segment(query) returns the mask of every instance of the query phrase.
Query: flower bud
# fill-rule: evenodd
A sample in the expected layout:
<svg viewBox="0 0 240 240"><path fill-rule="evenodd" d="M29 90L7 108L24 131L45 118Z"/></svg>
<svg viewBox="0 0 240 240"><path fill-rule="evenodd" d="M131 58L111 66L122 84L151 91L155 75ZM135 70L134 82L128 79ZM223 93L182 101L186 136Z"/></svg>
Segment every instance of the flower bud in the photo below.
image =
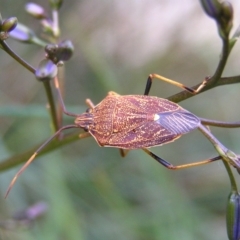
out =
<svg viewBox="0 0 240 240"><path fill-rule="evenodd" d="M47 57L53 61L56 64L61 61L65 61L69 60L73 53L74 49L72 42L70 40L66 40L58 44L59 45L53 44L48 44L45 48L46 54L47 52Z"/></svg>
<svg viewBox="0 0 240 240"><path fill-rule="evenodd" d="M41 61L37 69L36 70L35 74L36 78L40 81L49 81L57 75L58 68L57 67L51 60L45 59Z"/></svg>
<svg viewBox="0 0 240 240"><path fill-rule="evenodd" d="M221 4L216 0L202 0L200 1L203 8L207 15L215 19L219 18L221 11Z"/></svg>
<svg viewBox="0 0 240 240"><path fill-rule="evenodd" d="M221 19L219 22L219 29L220 35L223 35L223 37L228 36L229 33L232 27L233 23L232 24L233 16L233 9L232 5L228 2L224 1L221 5L222 6Z"/></svg>
<svg viewBox="0 0 240 240"><path fill-rule="evenodd" d="M16 27L9 33L10 37L11 37L19 41L27 43L32 41L32 40L35 36L34 32L30 29L24 25L20 23L18 23Z"/></svg>
<svg viewBox="0 0 240 240"><path fill-rule="evenodd" d="M48 205L44 202L38 202L33 205L29 206L28 208L21 211L16 212L13 216L14 221L15 220L22 221L31 221L36 219L40 217L46 213L48 209Z"/></svg>
<svg viewBox="0 0 240 240"><path fill-rule="evenodd" d="M25 10L32 16L38 19L42 19L46 18L46 16L45 11L43 7L35 3L27 3L25 7Z"/></svg>
<svg viewBox="0 0 240 240"><path fill-rule="evenodd" d="M201 0L201 3L204 10L207 14L209 16L215 20L218 26L219 36L220 34L221 38L227 38L232 27L233 11L232 5L228 2L226 1L221 3L217 0Z"/></svg>
<svg viewBox="0 0 240 240"><path fill-rule="evenodd" d="M228 198L227 211L226 219L227 227L227 232L229 240L239 240L240 238L240 197L239 193L235 192L231 192Z"/></svg>
<svg viewBox="0 0 240 240"><path fill-rule="evenodd" d="M7 19L2 22L1 26L1 30L4 32L10 32L14 29L16 28L17 24L18 21L16 17L11 17Z"/></svg>

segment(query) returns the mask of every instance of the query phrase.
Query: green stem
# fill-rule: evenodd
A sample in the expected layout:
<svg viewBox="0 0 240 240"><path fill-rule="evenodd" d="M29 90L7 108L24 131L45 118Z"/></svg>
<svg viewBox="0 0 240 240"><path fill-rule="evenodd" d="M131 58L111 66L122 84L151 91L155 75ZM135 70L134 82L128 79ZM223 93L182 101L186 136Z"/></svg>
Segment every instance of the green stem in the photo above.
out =
<svg viewBox="0 0 240 240"><path fill-rule="evenodd" d="M201 126L200 125L199 129L209 140L214 146L215 148L219 153L222 158L222 160L226 169L230 180L232 191L236 191L237 193L237 185L234 176L230 167L229 162L232 162L232 159L229 158L229 153L230 151L217 139L205 128L207 127Z"/></svg>
<svg viewBox="0 0 240 240"><path fill-rule="evenodd" d="M238 192L238 190L236 182L234 176L230 167L230 166L226 161L222 160L224 165L226 169L230 180L232 192Z"/></svg>
<svg viewBox="0 0 240 240"><path fill-rule="evenodd" d="M25 61L19 56L14 52L11 49L5 41L1 41L0 43L3 48L4 51L6 52L14 59L28 70L34 74L35 74L35 70L30 64Z"/></svg>
<svg viewBox="0 0 240 240"><path fill-rule="evenodd" d="M58 10L54 9L53 11L52 9L52 13L53 29L53 34L56 39L60 36L59 20Z"/></svg>
<svg viewBox="0 0 240 240"><path fill-rule="evenodd" d="M200 91L203 92L212 88L219 85L220 78L226 65L229 54L232 48L229 47L229 40L228 38L226 39L222 39L222 47L221 58L219 62L215 72L213 75L209 80L207 85ZM170 97L168 99L174 102L179 102L193 96L192 94L186 91L183 91ZM197 89L200 84L197 85L192 87L193 89Z"/></svg>
<svg viewBox="0 0 240 240"><path fill-rule="evenodd" d="M59 128L60 127L58 123L57 114L56 108L54 100L51 86L49 81L47 81L43 83L47 96L50 112L51 117L54 131L55 133Z"/></svg>
<svg viewBox="0 0 240 240"><path fill-rule="evenodd" d="M213 134L209 131L208 130L205 126L201 125L200 124L199 129L207 138L214 146L216 150L217 150L222 157L225 157L225 154L228 150L217 138L213 136Z"/></svg>
<svg viewBox="0 0 240 240"><path fill-rule="evenodd" d="M219 86L228 85L233 84L240 83L240 76L238 75L239 76L226 77L220 78L215 85L207 85L198 93L196 94L200 94L204 92ZM167 99L173 102L177 103L192 97L196 95L191 93L187 91L182 91L169 97ZM191 87L192 89L196 89L201 85L199 84L196 85Z"/></svg>
<svg viewBox="0 0 240 240"><path fill-rule="evenodd" d="M198 118L200 119L202 124L210 126L220 127L225 128L236 128L240 127L240 123L239 121L235 122L225 122L214 120L207 119L203 118Z"/></svg>
<svg viewBox="0 0 240 240"><path fill-rule="evenodd" d="M0 172L4 171L20 164L26 162L26 161L35 151L35 150L39 148L42 144L38 144L40 145L34 147L27 151L20 154L15 155L0 162ZM71 134L63 136L61 140L56 139L50 142L38 155L39 156L40 156L60 147L70 143L79 139L79 133L74 133L72 134Z"/></svg>
<svg viewBox="0 0 240 240"><path fill-rule="evenodd" d="M229 49L229 39L227 38L222 39L223 43L222 44L222 49L221 58L218 65L216 70L214 74L208 83L209 85L213 85L213 86L217 83L221 76L225 67L230 52Z"/></svg>
<svg viewBox="0 0 240 240"><path fill-rule="evenodd" d="M49 105L51 118L52 118L52 122L54 127L54 132L58 130L58 123L57 118L56 109L53 97L52 90L50 84L50 82L44 82L43 84L45 89ZM12 50L5 41L1 41L0 43L3 48L4 52L5 51L14 59L28 70L34 74L36 70L28 63L19 56L13 51Z"/></svg>

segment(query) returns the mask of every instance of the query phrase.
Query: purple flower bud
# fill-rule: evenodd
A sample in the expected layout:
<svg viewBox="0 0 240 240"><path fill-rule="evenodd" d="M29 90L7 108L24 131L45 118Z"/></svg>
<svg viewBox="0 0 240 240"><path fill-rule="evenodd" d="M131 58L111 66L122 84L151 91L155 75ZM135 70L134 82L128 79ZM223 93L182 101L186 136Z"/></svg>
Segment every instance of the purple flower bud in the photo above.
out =
<svg viewBox="0 0 240 240"><path fill-rule="evenodd" d="M218 27L219 34L224 40L224 38L228 38L229 34L230 31L232 27L233 11L232 5L228 2L226 1L221 3L217 0L201 0L201 3L205 11L210 17L214 18L216 22Z"/></svg>
<svg viewBox="0 0 240 240"><path fill-rule="evenodd" d="M34 32L30 29L24 25L20 23L18 23L16 27L9 33L9 36L19 41L27 43L32 41L31 40L35 37L35 36Z"/></svg>
<svg viewBox="0 0 240 240"><path fill-rule="evenodd" d="M46 18L45 11L43 7L35 3L27 3L25 7L25 9L29 14L38 19L41 19Z"/></svg>
<svg viewBox="0 0 240 240"><path fill-rule="evenodd" d="M57 75L58 69L56 65L50 60L49 59L45 59L41 61L37 69L36 70L35 74L36 78L40 81L49 81Z"/></svg>
<svg viewBox="0 0 240 240"><path fill-rule="evenodd" d="M13 219L18 220L24 221L22 220L29 221L34 220L43 215L47 212L48 208L47 204L44 202L38 202L31 206L30 206L26 209L22 211L16 212L13 217Z"/></svg>
<svg viewBox="0 0 240 240"><path fill-rule="evenodd" d="M229 240L239 240L240 238L240 197L239 193L235 192L231 192L228 199L227 210L226 220L227 224L227 231Z"/></svg>
<svg viewBox="0 0 240 240"><path fill-rule="evenodd" d="M58 44L59 45L53 44L48 44L45 48L45 50L49 59L50 59L56 64L61 61L66 61L70 59L73 53L74 49L74 47L71 41L70 40L66 40Z"/></svg>
<svg viewBox="0 0 240 240"><path fill-rule="evenodd" d="M216 0L203 0L199 1L201 2L203 8L207 14L209 16L215 19L218 19L221 13L221 8L222 8L220 3Z"/></svg>

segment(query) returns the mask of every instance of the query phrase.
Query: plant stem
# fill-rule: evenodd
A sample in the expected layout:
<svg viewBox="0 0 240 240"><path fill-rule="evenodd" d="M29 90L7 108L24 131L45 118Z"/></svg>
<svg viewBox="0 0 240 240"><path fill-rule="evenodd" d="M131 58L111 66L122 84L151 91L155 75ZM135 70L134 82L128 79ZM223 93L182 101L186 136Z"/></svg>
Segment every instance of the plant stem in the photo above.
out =
<svg viewBox="0 0 240 240"><path fill-rule="evenodd" d="M50 110L50 113L52 120L54 131L54 132L58 130L58 123L57 118L56 109L53 97L52 90L50 84L50 82L45 82L43 83L47 97ZM0 43L4 51L5 51L14 59L28 70L35 75L35 73L36 69L29 64L13 51L12 50L5 41L1 41Z"/></svg>
<svg viewBox="0 0 240 240"><path fill-rule="evenodd" d="M232 192L238 192L238 190L236 182L234 176L230 167L229 163L225 162L227 161L222 160L225 167L227 171L230 181Z"/></svg>
<svg viewBox="0 0 240 240"><path fill-rule="evenodd" d="M35 151L35 150L39 148L42 144L39 144L39 145L32 148L20 154L15 155L0 162L0 172L11 168L25 162ZM49 152L62 146L77 140L78 138L79 140L79 133L75 133L77 132L71 134L63 136L61 140L56 139L50 142L38 155L39 156L40 156Z"/></svg>
<svg viewBox="0 0 240 240"><path fill-rule="evenodd" d="M220 78L215 85L207 85L198 93L197 94L200 94L206 91L214 88L220 86L233 84L240 83L240 76L238 75L239 76L226 77ZM196 95L196 94L192 94L189 92L185 90L166 98L169 100L176 103L187 99L192 97ZM191 87L192 89L196 89L201 85L199 84L196 85Z"/></svg>
<svg viewBox="0 0 240 240"><path fill-rule="evenodd" d="M34 74L35 74L35 68L33 68L30 64L25 61L19 56L14 52L11 49L5 41L1 41L0 43L3 48L4 52L5 51L14 59L28 70Z"/></svg>
<svg viewBox="0 0 240 240"><path fill-rule="evenodd" d="M60 127L58 123L57 114L55 103L53 97L52 89L49 81L43 82L44 86L46 93L48 101L50 113L52 119L53 129L55 133L59 128Z"/></svg>
<svg viewBox="0 0 240 240"><path fill-rule="evenodd" d="M218 81L222 75L224 69L227 62L228 57L230 52L229 49L229 39L227 38L222 39L223 42L222 45L221 59L220 60L216 70L214 74L208 83L209 85L213 85L214 86Z"/></svg>
<svg viewBox="0 0 240 240"><path fill-rule="evenodd" d="M229 54L232 48L230 50L229 45L229 40L227 37L226 39L222 39L222 47L221 58L216 69L214 74L213 75L209 80L207 84L201 91L202 92L203 92L212 88L219 85L220 78L226 65ZM174 102L179 102L186 99L192 97L190 96L194 96L192 94L186 91L183 91L170 97L168 99ZM193 89L197 89L200 84L196 84L198 85L192 87Z"/></svg>
<svg viewBox="0 0 240 240"><path fill-rule="evenodd" d="M202 124L210 126L220 127L225 128L236 128L240 127L240 123L239 121L235 122L225 122L214 120L207 119L203 118L198 118L200 119Z"/></svg>

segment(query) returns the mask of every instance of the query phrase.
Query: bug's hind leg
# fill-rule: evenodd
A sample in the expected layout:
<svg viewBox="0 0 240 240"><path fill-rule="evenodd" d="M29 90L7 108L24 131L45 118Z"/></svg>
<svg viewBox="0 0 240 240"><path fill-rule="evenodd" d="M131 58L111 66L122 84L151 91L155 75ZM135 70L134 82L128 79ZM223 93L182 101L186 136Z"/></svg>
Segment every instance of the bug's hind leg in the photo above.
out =
<svg viewBox="0 0 240 240"><path fill-rule="evenodd" d="M127 155L130 150L123 149L119 149L120 153L121 156L124 157Z"/></svg>
<svg viewBox="0 0 240 240"><path fill-rule="evenodd" d="M198 87L197 89L193 89L184 85L184 84L178 82L167 78L157 74L150 74L147 80L146 86L145 88L144 95L148 95L152 85L152 81L155 79L157 79L171 84L181 88L188 91L189 92L193 94L197 94L202 88L204 88L207 83L207 82L210 78L211 77L206 77Z"/></svg>
<svg viewBox="0 0 240 240"><path fill-rule="evenodd" d="M159 157L147 149L146 148L142 148L143 151L145 152L154 159L165 167L171 170L175 170L187 168L198 166L205 164L206 164L222 159L221 156L218 156L213 158L200 161L186 164L179 165L175 166L170 163L167 161Z"/></svg>

